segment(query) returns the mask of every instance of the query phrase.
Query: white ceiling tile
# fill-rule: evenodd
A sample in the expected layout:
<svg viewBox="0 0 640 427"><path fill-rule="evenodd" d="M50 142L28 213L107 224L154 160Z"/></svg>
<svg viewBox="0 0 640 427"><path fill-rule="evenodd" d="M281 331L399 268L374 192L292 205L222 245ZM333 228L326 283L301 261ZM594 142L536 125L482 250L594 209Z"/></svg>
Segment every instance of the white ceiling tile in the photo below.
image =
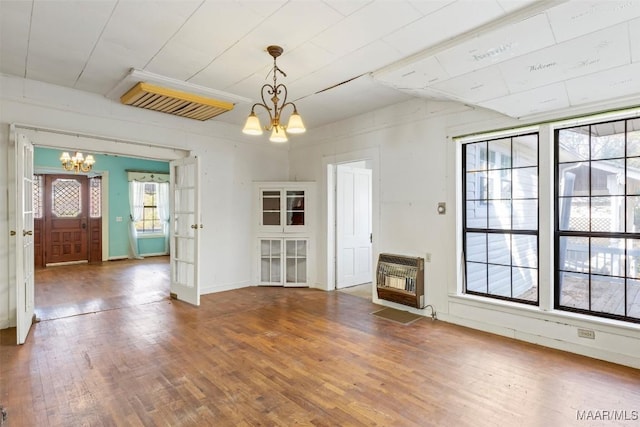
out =
<svg viewBox="0 0 640 427"><path fill-rule="evenodd" d="M231 1L204 2L198 9L153 59L148 63L146 70L156 73L162 73L168 76L182 80L187 80L208 65L213 60L260 23L264 17L239 3ZM220 8L224 8L225 14L220 14Z"/></svg>
<svg viewBox="0 0 640 427"><path fill-rule="evenodd" d="M440 92L451 95L455 98L474 103L484 100L491 99L500 96L504 96L509 94L508 88L504 82L497 67L489 67L484 69L446 80L431 85L432 88Z"/></svg>
<svg viewBox="0 0 640 427"><path fill-rule="evenodd" d="M29 43L29 52L27 60L27 78L42 80L67 86L72 86L80 74L102 30L109 19L115 3L114 1L95 2L79 1L68 1L64 2L34 2Z"/></svg>
<svg viewBox="0 0 640 427"><path fill-rule="evenodd" d="M628 23L629 27L629 39L631 52L632 62L640 62L640 18L631 21Z"/></svg>
<svg viewBox="0 0 640 427"><path fill-rule="evenodd" d="M0 72L24 77L26 70L27 51L29 36L29 26L32 4L31 2L8 1L0 1Z"/></svg>
<svg viewBox="0 0 640 427"><path fill-rule="evenodd" d="M316 36L311 40L316 44L331 52L341 56L348 54L418 19L415 9L407 2L378 1L370 3Z"/></svg>
<svg viewBox="0 0 640 427"><path fill-rule="evenodd" d="M433 13L442 8L452 3L457 0L409 0L410 4L423 15L427 15Z"/></svg>
<svg viewBox="0 0 640 427"><path fill-rule="evenodd" d="M365 6L373 0L351 0L347 1L343 0L322 0L329 6L344 16L350 15Z"/></svg>
<svg viewBox="0 0 640 427"><path fill-rule="evenodd" d="M632 95L640 95L640 63L635 63L605 71L570 80L565 83L570 101L572 105L578 105L600 101L625 97Z"/></svg>
<svg viewBox="0 0 640 427"><path fill-rule="evenodd" d="M567 97L566 90L563 83L557 83L551 85L520 93L481 102L478 105L516 118L540 113L568 108L570 105Z"/></svg>
<svg viewBox="0 0 640 427"><path fill-rule="evenodd" d="M450 76L456 76L532 52L554 44L553 34L544 14L539 14L535 16L468 40L437 54L436 57ZM535 37L530 36L535 33Z"/></svg>
<svg viewBox="0 0 640 427"><path fill-rule="evenodd" d="M592 73L619 66L630 62L628 35L626 23L614 27L571 40L553 47L498 64L511 92L515 93L556 82Z"/></svg>
<svg viewBox="0 0 640 427"><path fill-rule="evenodd" d="M498 0L498 2L505 12L510 13L535 3L539 0Z"/></svg>
<svg viewBox="0 0 640 427"><path fill-rule="evenodd" d="M374 73L374 78L379 81L400 90L409 90L422 89L440 81L447 79L449 76L434 56L430 56L423 59L408 64L397 69L385 70L379 73Z"/></svg>
<svg viewBox="0 0 640 427"><path fill-rule="evenodd" d="M272 16L280 8L290 0L233 0L240 4L244 7L261 16L265 18ZM223 7L219 12L224 16L225 10ZM214 0L213 3L221 3L221 0Z"/></svg>
<svg viewBox="0 0 640 427"><path fill-rule="evenodd" d="M505 13L496 1L481 1L459 0L444 7L383 37L383 40L397 47L404 55L412 55L436 45L460 34L469 31L504 15Z"/></svg>
<svg viewBox="0 0 640 427"><path fill-rule="evenodd" d="M640 16L640 1L634 0L608 0L604 1L600 0L591 1L581 0L573 0L559 5L550 9L546 12L557 40L555 41L560 42L590 33Z"/></svg>

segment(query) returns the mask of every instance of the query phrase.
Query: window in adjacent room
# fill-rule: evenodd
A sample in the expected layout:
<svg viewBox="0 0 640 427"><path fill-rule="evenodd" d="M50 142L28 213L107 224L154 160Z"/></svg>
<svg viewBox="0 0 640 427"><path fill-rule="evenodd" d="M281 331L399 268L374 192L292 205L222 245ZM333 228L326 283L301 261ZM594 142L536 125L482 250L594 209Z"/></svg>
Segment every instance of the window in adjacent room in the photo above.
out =
<svg viewBox="0 0 640 427"><path fill-rule="evenodd" d="M135 223L136 230L140 233L163 233L163 224L160 218L158 207L158 188L159 184L154 182L146 182L137 184L144 186L143 199L143 206L142 215L139 220Z"/></svg>
<svg viewBox="0 0 640 427"><path fill-rule="evenodd" d="M466 143L463 147L463 240L465 260L465 293L532 304L538 303L538 132L523 135L509 136Z"/></svg>

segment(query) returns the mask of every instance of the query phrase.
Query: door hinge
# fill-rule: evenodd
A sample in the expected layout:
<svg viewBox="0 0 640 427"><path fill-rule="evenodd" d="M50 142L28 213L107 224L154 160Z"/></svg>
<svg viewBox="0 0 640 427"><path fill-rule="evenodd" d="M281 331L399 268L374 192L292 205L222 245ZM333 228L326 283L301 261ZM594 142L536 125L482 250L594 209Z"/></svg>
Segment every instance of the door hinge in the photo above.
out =
<svg viewBox="0 0 640 427"><path fill-rule="evenodd" d="M10 236L14 236L16 235L16 231L14 230L10 230Z"/></svg>

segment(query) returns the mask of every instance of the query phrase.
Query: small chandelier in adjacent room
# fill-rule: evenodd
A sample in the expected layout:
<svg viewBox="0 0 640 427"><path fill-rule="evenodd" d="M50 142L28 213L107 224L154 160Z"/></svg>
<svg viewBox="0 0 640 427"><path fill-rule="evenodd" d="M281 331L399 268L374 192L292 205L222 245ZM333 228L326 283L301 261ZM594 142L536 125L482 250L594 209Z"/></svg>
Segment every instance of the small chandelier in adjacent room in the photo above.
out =
<svg viewBox="0 0 640 427"><path fill-rule="evenodd" d="M74 171L75 173L84 172L89 172L92 168L93 164L95 164L95 158L91 155L87 155L85 159L84 155L80 152L77 152L71 157L68 152L63 152L60 158L61 163L64 170L69 171Z"/></svg>
<svg viewBox="0 0 640 427"><path fill-rule="evenodd" d="M247 119L243 129L243 133L251 135L260 135L264 132L258 117L255 113L255 107L260 106L268 111L270 123L264 129L272 132L269 140L272 142L288 142L287 132L293 134L305 133L306 129L294 103L292 102L287 102L287 88L283 83L277 84L277 72L281 73L286 78L286 74L276 65L276 58L282 54L283 50L280 46L268 46L267 51L274 58L273 69L273 85L269 84L262 85L261 93L262 103L257 103L252 106L251 112ZM286 127L281 123L281 114L283 109L288 106L292 106L293 110ZM265 95L269 97L273 107L269 106L265 99Z"/></svg>

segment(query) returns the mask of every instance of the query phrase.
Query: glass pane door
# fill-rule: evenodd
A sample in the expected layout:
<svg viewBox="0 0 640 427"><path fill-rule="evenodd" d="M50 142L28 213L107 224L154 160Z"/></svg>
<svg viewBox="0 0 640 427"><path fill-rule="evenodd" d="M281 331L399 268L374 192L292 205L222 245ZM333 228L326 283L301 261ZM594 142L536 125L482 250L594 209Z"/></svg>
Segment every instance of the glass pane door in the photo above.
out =
<svg viewBox="0 0 640 427"><path fill-rule="evenodd" d="M295 225L304 226L305 224L305 194L304 190L286 190L286 197L287 208L286 215L286 225L291 226L297 226Z"/></svg>
<svg viewBox="0 0 640 427"><path fill-rule="evenodd" d="M308 241L305 239L285 239L286 251L286 286L307 285L307 247Z"/></svg>
<svg viewBox="0 0 640 427"><path fill-rule="evenodd" d="M277 226L281 225L281 192L278 190L262 190L262 226Z"/></svg>
<svg viewBox="0 0 640 427"><path fill-rule="evenodd" d="M282 239L260 239L260 284L277 285L282 283Z"/></svg>

